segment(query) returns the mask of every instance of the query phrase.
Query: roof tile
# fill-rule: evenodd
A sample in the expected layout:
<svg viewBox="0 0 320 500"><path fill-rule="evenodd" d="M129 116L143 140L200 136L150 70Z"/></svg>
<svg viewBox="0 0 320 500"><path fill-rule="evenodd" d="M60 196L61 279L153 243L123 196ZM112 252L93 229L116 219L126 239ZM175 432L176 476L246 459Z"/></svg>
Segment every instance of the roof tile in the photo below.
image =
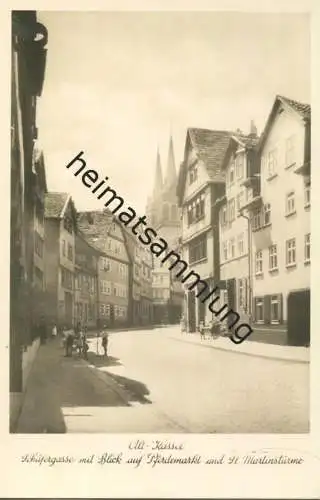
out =
<svg viewBox="0 0 320 500"><path fill-rule="evenodd" d="M60 218L62 211L69 196L68 193L50 192L51 193L46 193L45 198L45 218Z"/></svg>
<svg viewBox="0 0 320 500"><path fill-rule="evenodd" d="M310 118L311 116L311 108L310 104L304 103L291 99L288 98L284 96L278 95L278 97L281 101L290 106L296 111L304 118Z"/></svg>
<svg viewBox="0 0 320 500"><path fill-rule="evenodd" d="M223 180L223 175L221 170L221 166L231 137L235 133L226 131L215 131L206 129L190 128L188 130L192 144L198 154L199 158L203 161L207 169L208 174L211 180L216 180L220 181Z"/></svg>

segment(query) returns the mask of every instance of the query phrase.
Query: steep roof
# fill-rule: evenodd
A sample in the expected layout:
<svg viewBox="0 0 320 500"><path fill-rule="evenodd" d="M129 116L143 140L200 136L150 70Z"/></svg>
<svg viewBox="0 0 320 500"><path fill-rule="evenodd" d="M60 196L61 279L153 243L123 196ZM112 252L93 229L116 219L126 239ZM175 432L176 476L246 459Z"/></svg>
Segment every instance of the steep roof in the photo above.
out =
<svg viewBox="0 0 320 500"><path fill-rule="evenodd" d="M280 107L289 108L299 115L298 116L304 120L305 122L310 124L311 118L311 105L304 103L279 95L278 94L275 98L273 105L268 118L258 146L260 151L262 149L269 134L271 127Z"/></svg>
<svg viewBox="0 0 320 500"><path fill-rule="evenodd" d="M94 210L92 211L82 211L77 213L77 221L78 227L81 232L85 237L86 241L95 248L101 251L104 251L104 247L105 239L110 231L113 220L113 214L107 210Z"/></svg>
<svg viewBox="0 0 320 500"><path fill-rule="evenodd" d="M235 133L227 131L221 131L198 128L188 128L187 133L185 147L185 159L186 160L186 153L189 145L190 144L195 151L197 156L203 163L207 171L210 180L218 182L224 182L224 175L222 171L222 164L230 142L231 137ZM185 161L181 164L178 178L177 193L180 205L182 200L187 171L187 166Z"/></svg>
<svg viewBox="0 0 320 500"><path fill-rule="evenodd" d="M259 137L251 134L247 135L241 134L233 134L230 139L229 144L224 157L221 167L222 171L226 168L230 158L231 154L235 152L235 151L239 145L247 150L251 150L257 147L259 141Z"/></svg>
<svg viewBox="0 0 320 500"><path fill-rule="evenodd" d="M301 115L303 118L307 118L307 119L311 117L311 108L310 104L300 102L280 95L276 97L281 100L283 103L288 105Z"/></svg>
<svg viewBox="0 0 320 500"><path fill-rule="evenodd" d="M70 197L69 193L50 192L45 194L45 218L61 218L64 208L68 201Z"/></svg>
<svg viewBox="0 0 320 500"><path fill-rule="evenodd" d="M206 129L190 128L188 131L191 143L198 156L203 162L207 170L210 180L222 180L221 175L221 165L230 140L231 132L223 131L215 131Z"/></svg>

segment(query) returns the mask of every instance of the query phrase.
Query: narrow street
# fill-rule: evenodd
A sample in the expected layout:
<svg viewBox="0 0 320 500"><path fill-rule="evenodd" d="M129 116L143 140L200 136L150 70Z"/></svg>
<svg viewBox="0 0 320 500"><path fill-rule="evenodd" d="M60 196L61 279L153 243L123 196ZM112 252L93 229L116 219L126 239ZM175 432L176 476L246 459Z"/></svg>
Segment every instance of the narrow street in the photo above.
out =
<svg viewBox="0 0 320 500"><path fill-rule="evenodd" d="M151 331L116 332L109 335L109 359L103 357L99 339L97 356L97 342L95 338L89 339L90 348L88 362L76 357L65 359L63 349L55 342L51 341L40 349L37 361L32 372L31 381L17 432L21 433L36 432L94 432L101 433L105 432L232 433L299 433L308 431L308 364L267 359L191 344L176 336L168 329L158 329Z"/></svg>

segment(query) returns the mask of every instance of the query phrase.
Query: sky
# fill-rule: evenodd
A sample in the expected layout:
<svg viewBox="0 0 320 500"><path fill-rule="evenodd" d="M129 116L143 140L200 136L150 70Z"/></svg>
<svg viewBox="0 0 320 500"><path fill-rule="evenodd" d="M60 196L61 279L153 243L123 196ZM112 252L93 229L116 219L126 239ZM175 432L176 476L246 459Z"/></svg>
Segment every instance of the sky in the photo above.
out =
<svg viewBox="0 0 320 500"><path fill-rule="evenodd" d="M65 166L82 150L88 167L109 178L109 183L136 211L144 211L147 198L153 187L157 148L159 147L164 173L166 169L170 132L173 137L177 171L182 161L187 128L192 127L249 132L250 120L254 120L260 134L262 131L277 93L304 102L310 102L310 47L309 18L307 14L193 12L38 12L39 21L45 24L48 30L47 63L43 92L38 104L39 145L44 152L49 190L70 192L79 210L102 208L102 204Z"/></svg>

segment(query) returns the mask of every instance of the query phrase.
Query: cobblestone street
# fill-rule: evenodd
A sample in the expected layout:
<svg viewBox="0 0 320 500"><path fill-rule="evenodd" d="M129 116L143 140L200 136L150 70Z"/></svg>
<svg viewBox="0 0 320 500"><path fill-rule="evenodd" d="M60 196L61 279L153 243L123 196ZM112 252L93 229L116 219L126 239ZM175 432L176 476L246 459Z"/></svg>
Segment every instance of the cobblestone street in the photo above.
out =
<svg viewBox="0 0 320 500"><path fill-rule="evenodd" d="M171 329L157 329L152 331L115 332L110 335L108 360L103 357L100 343L94 338L89 339L90 350L88 362L77 357L65 358L62 348L54 340L41 347L32 371L17 432L21 433L104 432L132 432L253 433L299 433L308 431L308 388L309 363L268 359L233 351L226 351L181 341L175 338Z"/></svg>

